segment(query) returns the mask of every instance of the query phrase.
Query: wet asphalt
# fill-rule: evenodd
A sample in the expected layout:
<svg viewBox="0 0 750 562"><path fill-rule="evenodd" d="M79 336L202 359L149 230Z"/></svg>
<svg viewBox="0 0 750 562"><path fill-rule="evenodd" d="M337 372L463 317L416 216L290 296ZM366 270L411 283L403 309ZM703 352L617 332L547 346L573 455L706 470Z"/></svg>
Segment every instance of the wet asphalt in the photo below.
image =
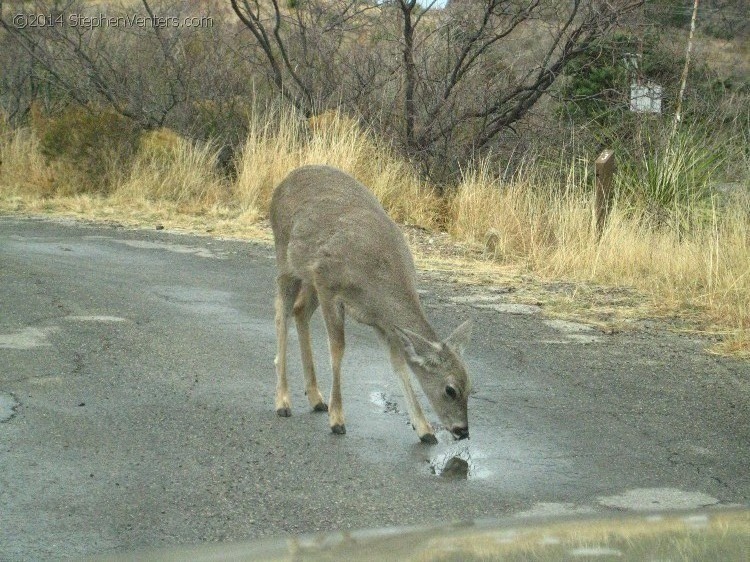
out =
<svg viewBox="0 0 750 562"><path fill-rule="evenodd" d="M470 402L471 440L456 442L443 430L435 447L421 444L411 426L386 354L370 329L348 321L343 388L347 435L331 435L325 414L311 412L304 394L296 337L291 330L289 363L294 415L283 420L273 412L275 335L273 321L274 263L271 245L62 221L0 217L0 560L43 560L313 532L568 513L605 514L635 511L748 505L750 494L750 364L705 354L706 341L657 329L604 334L581 325L550 322L540 310L520 314L466 287L432 279L421 284L423 303L439 333L447 334L466 318L474 318L475 335L466 355L475 390ZM330 380L324 330L319 314L313 320L314 351L321 388L326 395Z"/></svg>

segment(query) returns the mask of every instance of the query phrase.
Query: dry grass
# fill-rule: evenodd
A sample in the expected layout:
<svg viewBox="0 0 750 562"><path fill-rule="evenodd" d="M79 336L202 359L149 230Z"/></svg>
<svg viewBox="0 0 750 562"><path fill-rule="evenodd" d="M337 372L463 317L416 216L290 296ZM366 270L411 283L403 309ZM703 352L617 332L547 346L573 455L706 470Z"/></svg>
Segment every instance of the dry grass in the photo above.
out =
<svg viewBox="0 0 750 562"><path fill-rule="evenodd" d="M467 173L452 202L450 223L452 233L459 239L472 241L501 263L514 263L546 279L565 279L608 285L632 287L638 290L648 310L665 317L682 316L693 329L723 336L724 342L714 349L750 357L750 201L739 201L721 210L710 208L710 220L695 221L686 233L683 226L655 228L631 209L614 207L601 239L596 234L592 198L584 186L589 182L585 172L578 178L572 170L565 185L558 185L528 168L507 184L498 184L485 166L480 165Z"/></svg>
<svg viewBox="0 0 750 562"><path fill-rule="evenodd" d="M48 196L53 193L54 177L42 154L38 138L30 129L24 128L13 131L8 128L0 126L0 189L5 197L17 197L21 196L34 199ZM0 124L3 118L0 114Z"/></svg>
<svg viewBox="0 0 750 562"><path fill-rule="evenodd" d="M750 201L740 199L720 209L707 209L708 220L697 221L688 228L654 227L634 210L615 206L601 240L594 230L589 171L582 163L571 163L566 179L561 182L530 163L511 180L501 184L487 164L480 163L466 173L447 206L422 182L410 166L353 121L335 113L308 122L290 111L270 113L254 122L237 166L238 178L231 184L216 172L216 147L191 143L166 130L145 135L130 168L122 172L109 196L54 194L53 169L46 164L34 135L27 128L13 131L0 127L0 210L34 213L57 213L134 225L142 224L232 236L270 237L258 221L265 216L273 188L292 168L309 163L325 163L345 169L371 188L397 221L420 225L429 231L443 223L455 240L464 241L464 249L436 257L428 244L416 251L419 266L446 272L455 279L493 285L511 278L533 278L514 297L530 302L541 299L550 311L598 322L659 316L675 320L680 328L714 334L720 341L713 351L750 358ZM549 289L570 284L575 290Z"/></svg>
<svg viewBox="0 0 750 562"><path fill-rule="evenodd" d="M250 131L238 168L239 172L235 190L236 199L244 209L253 209L261 215L267 210L274 187L294 168L307 164L326 164L345 170L370 188L395 220L433 228L438 220L438 198L407 163L394 157L391 150L368 132L361 129L356 122L338 113L326 114L307 123L288 108L251 123Z"/></svg>
<svg viewBox="0 0 750 562"><path fill-rule="evenodd" d="M170 202L200 208L210 208L225 201L229 188L217 172L218 148L209 143L200 145L189 142L170 130L162 129L146 133L142 136L139 149L129 171L114 189L113 199L122 202L142 201L161 202Z"/></svg>

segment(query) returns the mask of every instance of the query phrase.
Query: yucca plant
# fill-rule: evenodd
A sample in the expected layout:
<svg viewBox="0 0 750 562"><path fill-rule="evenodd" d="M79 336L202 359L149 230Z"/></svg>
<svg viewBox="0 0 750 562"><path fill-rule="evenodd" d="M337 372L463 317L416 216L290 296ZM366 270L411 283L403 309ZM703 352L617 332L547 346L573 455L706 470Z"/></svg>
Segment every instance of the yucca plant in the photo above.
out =
<svg viewBox="0 0 750 562"><path fill-rule="evenodd" d="M621 198L629 205L646 212L648 216L659 224L663 224L668 218L693 216L709 198L711 182L726 160L726 152L706 134L694 126L688 126L671 135L655 134L645 128L637 147L626 153L624 158L620 160L617 182Z"/></svg>

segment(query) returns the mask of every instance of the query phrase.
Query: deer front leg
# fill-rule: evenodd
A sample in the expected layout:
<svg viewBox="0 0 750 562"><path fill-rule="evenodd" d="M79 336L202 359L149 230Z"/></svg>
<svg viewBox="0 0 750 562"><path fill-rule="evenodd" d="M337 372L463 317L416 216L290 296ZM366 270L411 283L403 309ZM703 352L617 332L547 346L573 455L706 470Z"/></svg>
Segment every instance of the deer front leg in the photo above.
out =
<svg viewBox="0 0 750 562"><path fill-rule="evenodd" d="M392 366L401 384L406 400L411 422L422 442L428 444L437 444L438 442L431 425L427 420L412 387L407 363L399 350L389 347Z"/></svg>

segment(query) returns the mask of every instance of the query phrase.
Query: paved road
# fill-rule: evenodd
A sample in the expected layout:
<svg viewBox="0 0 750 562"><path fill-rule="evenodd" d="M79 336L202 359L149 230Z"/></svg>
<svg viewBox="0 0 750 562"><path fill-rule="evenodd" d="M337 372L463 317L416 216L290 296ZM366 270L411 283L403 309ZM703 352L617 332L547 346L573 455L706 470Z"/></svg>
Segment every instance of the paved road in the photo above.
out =
<svg viewBox="0 0 750 562"><path fill-rule="evenodd" d="M505 306L458 286L434 282L423 285L426 311L444 335L464 319L473 316L477 333L467 354L476 392L470 401L471 441L454 442L441 431L439 446L420 445L402 408L398 386L374 334L350 321L343 388L348 434L333 436L324 415L308 411L295 340L289 343L294 416L281 420L273 411L275 338L272 317L274 262L268 245L157 232L0 216L0 560L29 560L71 557L152 547L277 536L285 534L549 513L605 513L624 510L748 504L750 488L750 365L701 353L702 342L663 333L601 334L581 326L545 321L543 314L510 314ZM322 323L317 316L313 336L322 389L330 383Z"/></svg>

